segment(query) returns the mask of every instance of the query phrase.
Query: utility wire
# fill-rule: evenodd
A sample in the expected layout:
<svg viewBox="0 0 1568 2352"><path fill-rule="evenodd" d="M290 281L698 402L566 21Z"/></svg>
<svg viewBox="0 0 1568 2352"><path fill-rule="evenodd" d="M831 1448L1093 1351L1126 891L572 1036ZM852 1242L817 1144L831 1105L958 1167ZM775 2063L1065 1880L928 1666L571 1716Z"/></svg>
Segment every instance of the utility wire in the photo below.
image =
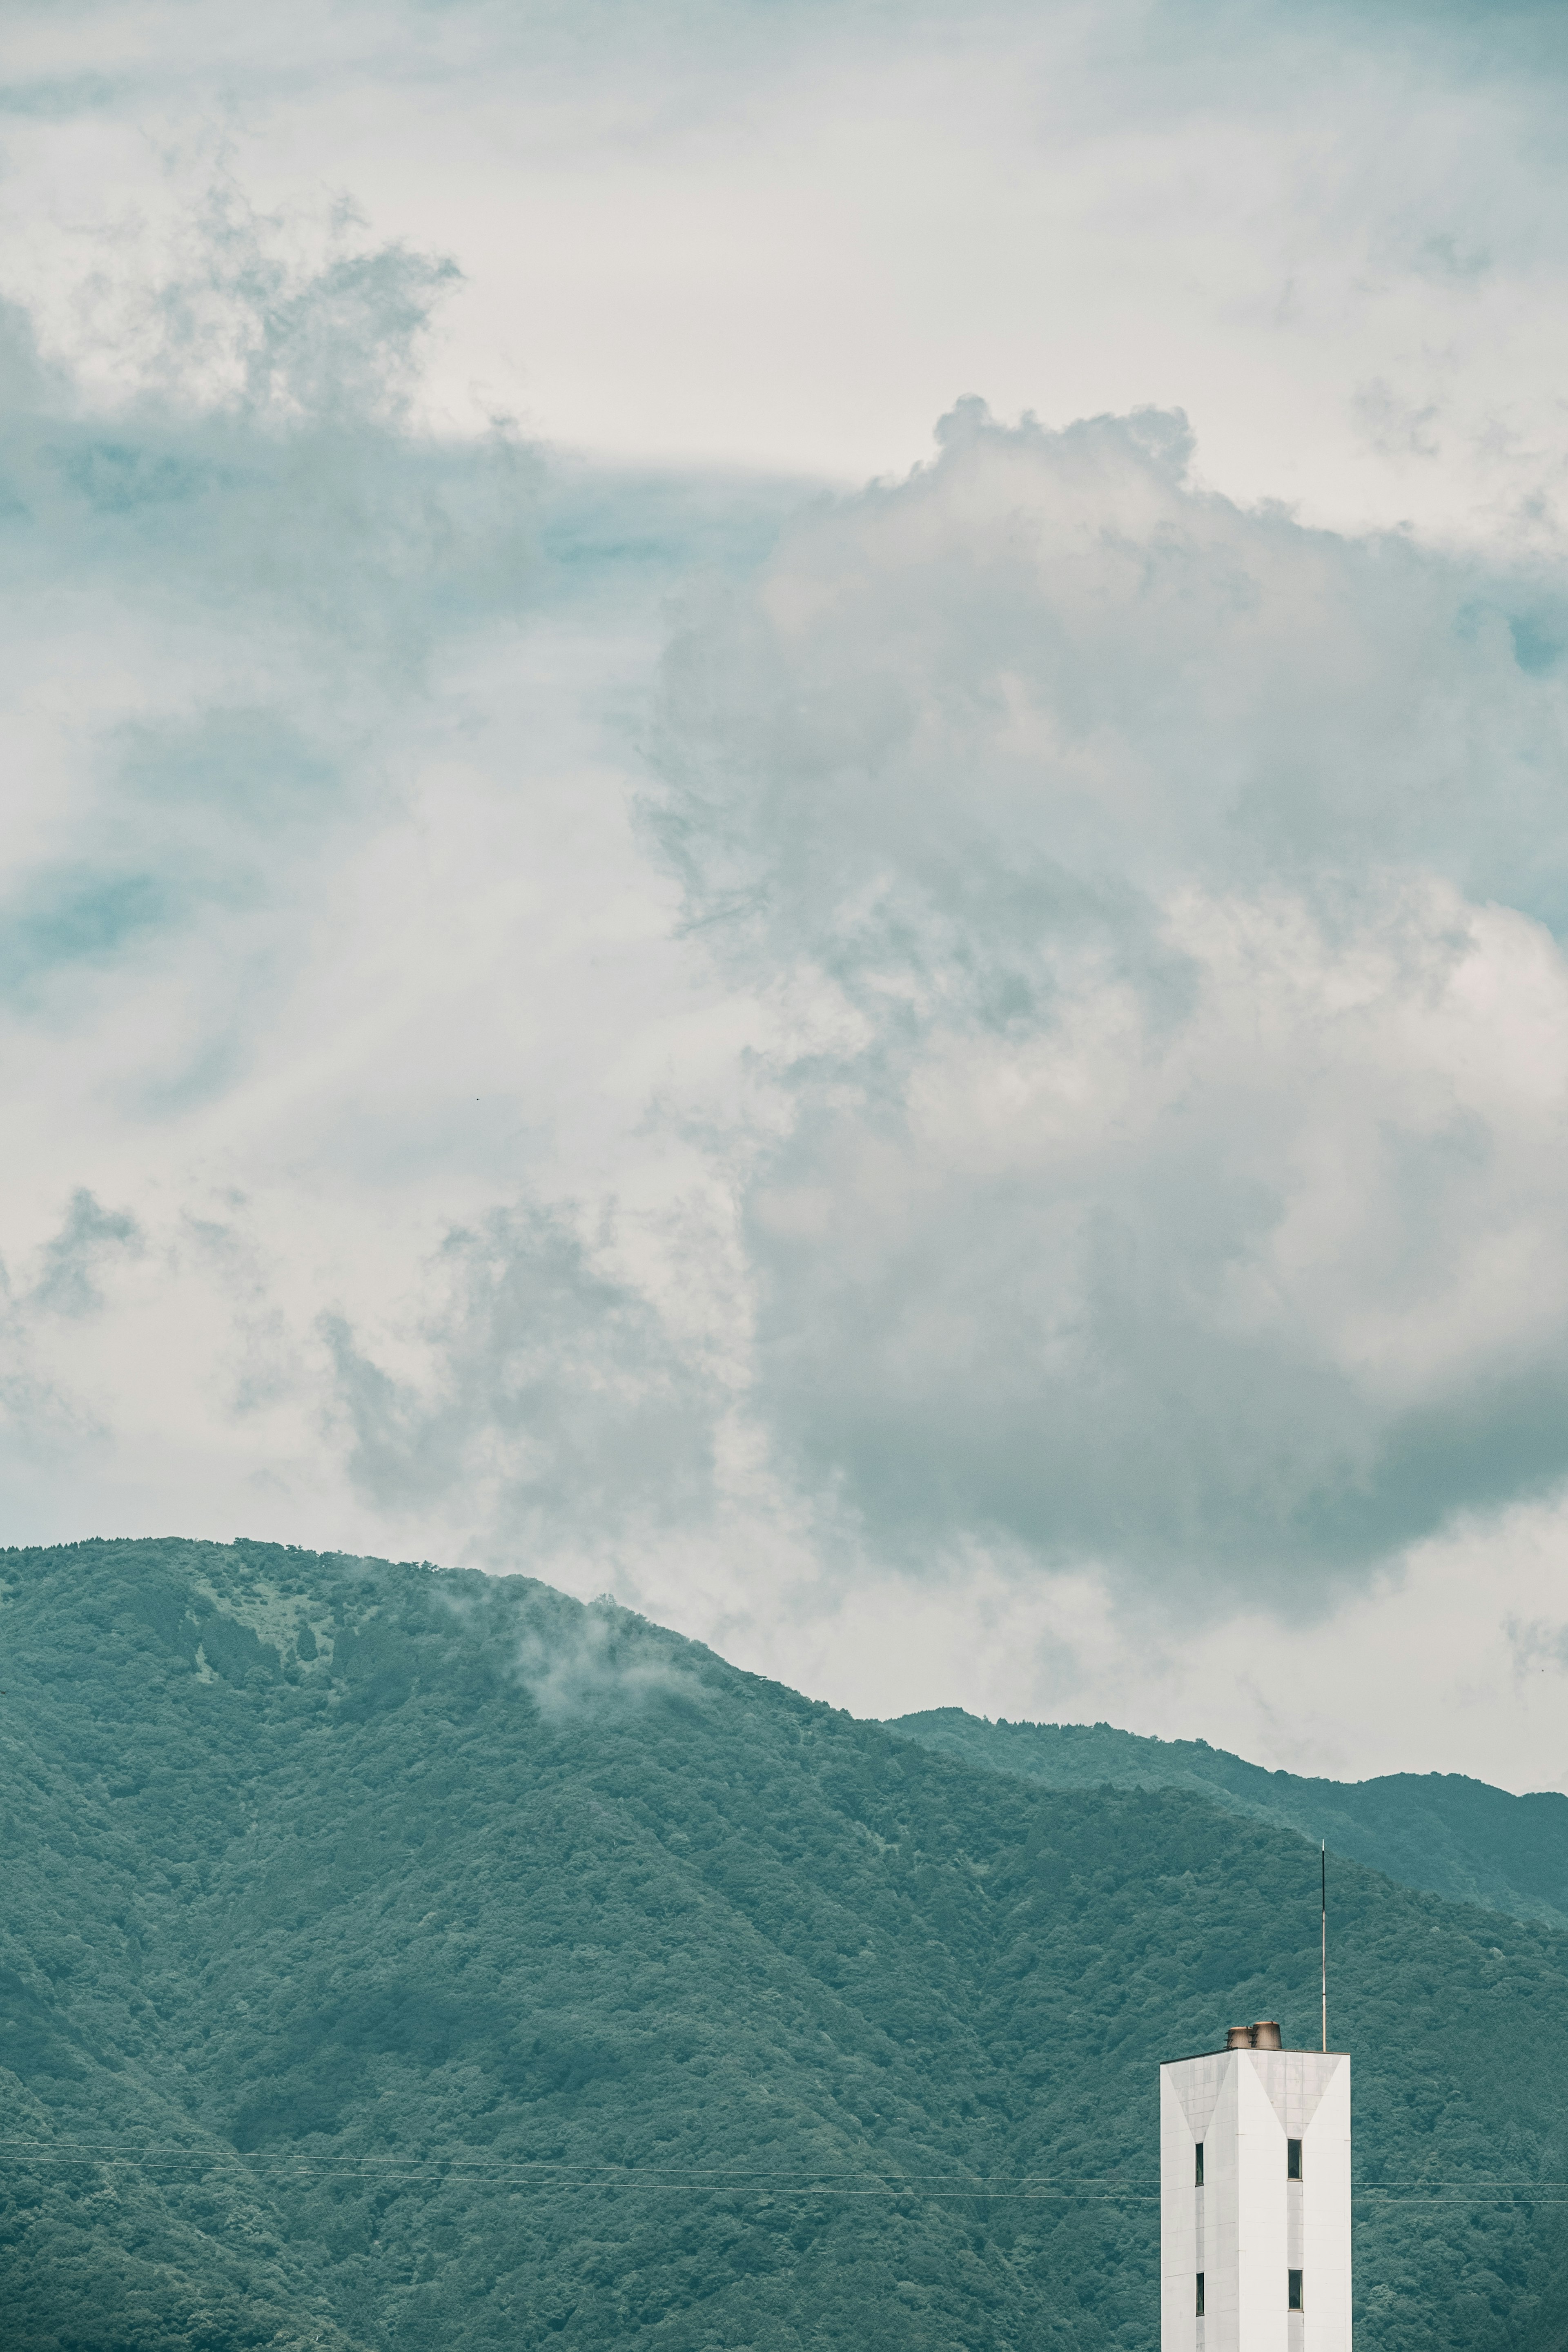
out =
<svg viewBox="0 0 1568 2352"><path fill-rule="evenodd" d="M258 2161L362 2179L462 2185L539 2184L572 2190L785 2194L837 2198L909 2196L978 2199L991 2201L1154 2202L1160 2191L1146 2179L1121 2180L1116 2176L1085 2176L1066 2188L1041 2181L943 2176L879 2176L863 2171L834 2174L729 2172L691 2168L663 2171L576 2168L546 2160L523 2160L490 2165L450 2158L405 2159L279 2151L198 2150L167 2147L124 2151L103 2143L77 2145L0 2139L0 2149L66 2164L196 2164L206 2169L248 2169ZM1507 2182L1493 2179L1402 2190L1370 2187L1352 2189L1352 2199L1386 2205L1438 2206L1568 2205L1568 2182Z"/></svg>

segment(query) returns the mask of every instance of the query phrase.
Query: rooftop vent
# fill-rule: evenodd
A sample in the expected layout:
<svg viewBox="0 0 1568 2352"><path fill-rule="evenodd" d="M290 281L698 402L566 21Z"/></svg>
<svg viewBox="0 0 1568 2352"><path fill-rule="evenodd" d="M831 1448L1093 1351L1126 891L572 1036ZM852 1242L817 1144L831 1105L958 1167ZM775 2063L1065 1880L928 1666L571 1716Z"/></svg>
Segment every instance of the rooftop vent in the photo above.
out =
<svg viewBox="0 0 1568 2352"><path fill-rule="evenodd" d="M1234 2026L1227 2029L1226 2050L1251 2048L1265 2050L1279 2050L1282 2048L1280 2030L1276 2021L1260 2021L1248 2027Z"/></svg>

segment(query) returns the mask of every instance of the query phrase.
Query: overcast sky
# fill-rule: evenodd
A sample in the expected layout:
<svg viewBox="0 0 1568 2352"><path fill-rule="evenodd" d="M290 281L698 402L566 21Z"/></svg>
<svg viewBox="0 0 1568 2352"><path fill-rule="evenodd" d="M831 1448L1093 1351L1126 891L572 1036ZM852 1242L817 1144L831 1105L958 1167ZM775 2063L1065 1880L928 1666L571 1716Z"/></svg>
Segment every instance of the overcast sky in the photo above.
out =
<svg viewBox="0 0 1568 2352"><path fill-rule="evenodd" d="M0 560L7 599L0 925L0 1462L8 1538L233 1534L528 1573L622 1601L859 1713L939 1705L1203 1738L1300 1770L1463 1769L1515 1788L1568 1785L1568 21L1558 5L11 5L0 99Z"/></svg>

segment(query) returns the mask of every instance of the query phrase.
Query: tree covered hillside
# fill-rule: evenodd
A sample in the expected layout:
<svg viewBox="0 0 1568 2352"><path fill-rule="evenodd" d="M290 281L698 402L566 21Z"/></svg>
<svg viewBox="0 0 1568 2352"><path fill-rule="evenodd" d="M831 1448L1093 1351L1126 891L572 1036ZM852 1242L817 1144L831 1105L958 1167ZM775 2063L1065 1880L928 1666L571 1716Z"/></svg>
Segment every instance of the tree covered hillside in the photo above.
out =
<svg viewBox="0 0 1568 2352"><path fill-rule="evenodd" d="M749 1676L605 1603L586 1610L543 1587L241 1544L106 1543L0 1556L6 1893L0 1948L0 2300L7 2352L321 2345L332 2352L489 2347L1151 2347L1157 2339L1156 2064L1217 2042L1226 2022L1272 2013L1299 2042L1316 2029L1316 1856L1304 1843L1184 1791L1055 1790L963 1762ZM1529 2190L1563 2179L1568 2084L1568 1955L1554 1930L1443 1903L1347 1862L1339 1867L1336 2032L1355 2053L1362 2347L1557 2347L1568 2280L1561 2211Z"/></svg>
<svg viewBox="0 0 1568 2352"><path fill-rule="evenodd" d="M1185 1788L1234 1810L1289 1827L1415 1886L1568 1928L1568 1794L1548 1790L1518 1796L1460 1775L1401 1773L1351 1784L1266 1769L1199 1740L1163 1741L1099 1724L1091 1726L989 1722L954 1706L896 1718L889 1727L949 1755L1053 1787Z"/></svg>

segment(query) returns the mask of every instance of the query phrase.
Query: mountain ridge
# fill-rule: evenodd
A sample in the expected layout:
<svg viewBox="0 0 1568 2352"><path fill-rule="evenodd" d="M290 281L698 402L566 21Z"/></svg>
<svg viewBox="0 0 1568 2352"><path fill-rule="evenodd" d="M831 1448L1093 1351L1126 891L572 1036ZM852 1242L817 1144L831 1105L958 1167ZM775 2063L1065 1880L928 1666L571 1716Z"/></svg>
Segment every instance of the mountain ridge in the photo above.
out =
<svg viewBox="0 0 1568 2352"><path fill-rule="evenodd" d="M1279 1822L1412 1886L1568 1929L1568 1795L1553 1790L1513 1794L1466 1775L1398 1773L1346 1782L1261 1767L1200 1739L1167 1741L1100 1723L1090 1726L987 1721L953 1706L888 1718L888 1728L989 1769L1016 1773L1043 1786L1186 1787L1255 1818Z"/></svg>
<svg viewBox="0 0 1568 2352"><path fill-rule="evenodd" d="M1215 2045L1234 2019L1279 2015L1289 2041L1317 2037L1316 1861L1301 1840L1179 1789L1054 1790L945 1755L765 1681L610 1603L581 1604L538 1583L261 1546L124 1541L0 1554L0 1743L10 1899L0 1915L0 2077L15 2123L0 2150L0 2288L10 2352L304 2352L637 2346L649 2352L1147 2350L1157 2325L1156 2066L1174 2053ZM1568 2241L1547 2184L1562 2178L1568 2095L1568 1940L1549 1926L1442 1901L1345 1860L1338 1867L1336 2032L1357 2053L1358 2319L1366 2352L1420 2340L1450 2352L1545 2352L1560 2341Z"/></svg>

